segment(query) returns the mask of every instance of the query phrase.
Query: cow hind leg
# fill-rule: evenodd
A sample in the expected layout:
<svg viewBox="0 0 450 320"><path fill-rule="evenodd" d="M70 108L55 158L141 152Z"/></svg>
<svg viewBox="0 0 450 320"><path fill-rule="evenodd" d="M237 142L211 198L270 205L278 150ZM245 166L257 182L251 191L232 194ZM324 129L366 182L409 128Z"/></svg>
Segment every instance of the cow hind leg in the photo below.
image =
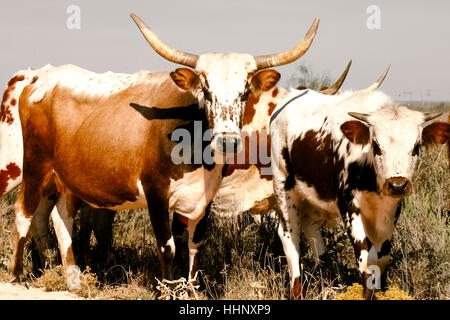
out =
<svg viewBox="0 0 450 320"><path fill-rule="evenodd" d="M80 270L75 261L72 246L72 235L74 218L80 204L80 201L69 192L66 192L61 194L54 209L52 210L51 215L57 239L66 282L69 290L80 288Z"/></svg>
<svg viewBox="0 0 450 320"><path fill-rule="evenodd" d="M290 295L292 299L299 299L304 298L305 294L300 271L300 245L299 247L301 229L300 222L299 203L296 192L292 190L280 190L277 194L277 204L280 211L280 222L278 228L278 234L282 243L285 255L286 255L290 277ZM274 183L274 187L280 186L284 189L284 183Z"/></svg>
<svg viewBox="0 0 450 320"><path fill-rule="evenodd" d="M23 190L23 188L15 204L15 222L12 239L13 253L10 266L10 271L14 277L13 282L20 282L23 272L23 255L24 247L27 235L29 231L32 220L32 214L25 210Z"/></svg>
<svg viewBox="0 0 450 320"><path fill-rule="evenodd" d="M310 243L312 249L314 253L316 265L320 263L320 257L325 253L325 248L322 236L320 231L322 225L321 221L316 220L314 216L318 214L315 210L311 208L311 209L304 213L301 221L302 229L303 233Z"/></svg>
<svg viewBox="0 0 450 320"><path fill-rule="evenodd" d="M13 232L13 254L10 266L10 270L14 277L14 281L20 281L23 271L23 255L25 242L33 219L33 214L37 211L38 217L38 223L41 214L47 210L49 205L48 200L42 193L53 194L54 186L47 178L49 174L48 164L40 163L31 168L25 160L23 168L24 173L21 190L15 204L15 224ZM24 174L28 171L33 172L33 174Z"/></svg>
<svg viewBox="0 0 450 320"><path fill-rule="evenodd" d="M57 251L53 250L50 239L49 225L49 221L50 213L55 204L54 196L47 196L42 198L36 210L33 215L33 220L30 229L31 234L34 241L36 245L38 251L41 264L43 268L48 268L54 267L57 263L57 256L56 258Z"/></svg>

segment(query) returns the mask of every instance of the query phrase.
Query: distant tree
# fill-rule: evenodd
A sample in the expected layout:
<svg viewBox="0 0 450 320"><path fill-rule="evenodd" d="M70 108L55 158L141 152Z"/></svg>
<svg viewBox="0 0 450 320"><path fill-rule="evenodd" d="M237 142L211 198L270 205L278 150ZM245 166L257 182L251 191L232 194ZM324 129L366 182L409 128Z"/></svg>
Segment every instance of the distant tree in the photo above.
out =
<svg viewBox="0 0 450 320"><path fill-rule="evenodd" d="M310 64L301 64L296 67L296 72L292 75L288 81L288 85L293 88L298 88L296 87L302 86L314 90L320 90L321 88L330 86L332 84L331 80L327 74L319 74L315 72Z"/></svg>

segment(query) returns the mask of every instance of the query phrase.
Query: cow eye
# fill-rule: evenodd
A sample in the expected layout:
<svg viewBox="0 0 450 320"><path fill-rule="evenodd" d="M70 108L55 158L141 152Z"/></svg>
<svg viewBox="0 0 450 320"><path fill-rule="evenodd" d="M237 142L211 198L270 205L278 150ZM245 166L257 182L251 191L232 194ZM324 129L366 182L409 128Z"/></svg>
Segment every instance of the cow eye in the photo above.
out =
<svg viewBox="0 0 450 320"><path fill-rule="evenodd" d="M419 155L420 145L419 143L416 143L412 152L413 157L414 156L418 156Z"/></svg>
<svg viewBox="0 0 450 320"><path fill-rule="evenodd" d="M373 151L374 155L376 155L381 156L382 154L381 150L378 144L374 139L373 142Z"/></svg>
<svg viewBox="0 0 450 320"><path fill-rule="evenodd" d="M250 94L250 90L248 88L241 96L241 101L244 101L248 100L249 94Z"/></svg>
<svg viewBox="0 0 450 320"><path fill-rule="evenodd" d="M204 98L209 101L212 101L212 97L210 93L207 89L203 88L202 91L203 89Z"/></svg>

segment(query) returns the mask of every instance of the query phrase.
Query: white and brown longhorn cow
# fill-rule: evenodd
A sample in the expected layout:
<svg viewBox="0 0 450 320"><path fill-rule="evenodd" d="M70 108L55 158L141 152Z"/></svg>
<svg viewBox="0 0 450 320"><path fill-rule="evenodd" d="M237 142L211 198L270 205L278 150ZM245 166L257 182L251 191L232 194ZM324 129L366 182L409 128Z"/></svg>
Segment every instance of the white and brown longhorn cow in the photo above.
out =
<svg viewBox="0 0 450 320"><path fill-rule="evenodd" d="M356 92L346 92L336 96L327 96L311 90L291 91L275 110L270 127L272 150L273 184L280 216L280 225L278 230L288 262L291 281L291 293L294 298L302 297L302 285L299 264L299 243L301 231L310 240L317 259L324 253L324 246L319 227L328 221L341 216L351 240L361 275L365 299L375 298L376 285L372 283L372 271L381 271L380 287L385 288L385 269L388 264L393 230L401 209L401 200L412 192L412 176L414 172L420 146L448 142L450 124L438 121L427 126L427 122L437 117L439 113L426 114L398 106L387 96L371 88Z"/></svg>
<svg viewBox="0 0 450 320"><path fill-rule="evenodd" d="M257 220L260 214L268 213L276 208L273 192L272 176L270 172L270 140L268 128L271 114L278 103L289 91L280 87L275 87L267 91L263 92L258 96L250 93L247 101L243 118L243 127L241 132L242 148L226 165L223 171L223 179L211 204L215 213L221 216L238 215L248 210ZM83 253L88 251L91 229L99 240L100 251L102 255L102 262L109 256L107 251L112 241L112 233L113 213L106 214L98 209L90 209L85 207L80 214L80 257L83 261L87 260ZM347 75L351 65L351 60L342 74L336 82L328 88L324 88L321 93L329 95L337 94ZM173 230L174 234L182 233L186 227L188 220L182 216L177 215L173 222ZM198 228L195 233L202 240L206 228ZM194 119L198 110L194 109L188 117ZM178 118L183 118L178 114L173 114Z"/></svg>
<svg viewBox="0 0 450 320"><path fill-rule="evenodd" d="M242 148L227 164L223 172L223 179L211 205L215 213L222 216L235 215L248 211L258 220L259 214L263 214L275 209L275 203L273 193L272 174L264 173L264 169L270 169L270 141L268 129L270 117L277 103L289 92L281 87L275 87L267 91L263 92L258 96L250 93L247 101L243 118L243 127L241 132ZM85 264L87 260L86 253L89 246L90 236L92 229L99 243L100 261L106 261L109 256L109 250L112 240L112 227L114 212L109 213L83 206L80 212L80 239L79 257ZM331 95L337 93L345 80L351 65L351 60L342 74L334 84L328 88L324 88L321 93ZM183 232L187 225L188 220L182 216L177 215L173 222L173 231L175 235ZM205 228L198 228L195 233L197 237L203 238ZM194 119L199 110L191 110L193 114L188 114L188 118ZM178 118L182 118L181 113L172 115Z"/></svg>
<svg viewBox="0 0 450 320"><path fill-rule="evenodd" d="M223 163L173 164L171 149L177 144L170 138L175 129L193 130L192 121L173 119L173 114L190 105L200 109L205 130L212 129L211 149L217 158L231 144L233 153L239 150L244 107L250 91L257 95L272 88L279 79L279 73L268 68L293 62L304 54L311 44L320 21L316 18L304 38L292 49L282 53L256 57L246 54L203 54L199 56L175 50L164 43L137 17L132 14L134 20L153 49L167 60L193 68L180 68L170 73L141 72L133 75L108 73L96 74L74 66L49 67L32 83L25 86L19 100L24 151L22 188L15 206L14 250L11 267L12 272L18 280L22 274L23 247L33 216L48 207L51 198L57 193L58 199L51 214L57 237L65 274L69 287L76 285L79 277L72 249L72 226L74 216L82 200L96 207L115 210L148 207L157 242L163 278L172 278L172 261L175 249L169 223L169 212L175 212L188 219L189 241L189 277L193 275L199 242L194 243L193 236L196 226L221 183ZM162 113L166 113L167 119L154 119L142 105L159 107Z"/></svg>

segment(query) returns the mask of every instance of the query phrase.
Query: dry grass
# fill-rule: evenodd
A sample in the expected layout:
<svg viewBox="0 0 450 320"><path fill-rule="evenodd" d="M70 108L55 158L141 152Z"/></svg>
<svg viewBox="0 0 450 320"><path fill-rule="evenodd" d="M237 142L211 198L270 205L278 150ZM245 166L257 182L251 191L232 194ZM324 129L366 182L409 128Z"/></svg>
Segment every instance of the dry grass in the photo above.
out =
<svg viewBox="0 0 450 320"><path fill-rule="evenodd" d="M63 291L67 290L66 282L63 273L63 269L61 265L60 265L53 268L44 270L43 274L38 278L35 279L32 283L34 286L42 288L49 292L56 291ZM80 278L80 288L78 289L72 290L72 292L82 297L87 298L94 298L98 295L99 291L99 285L96 274L90 273L89 266L85 271L81 273Z"/></svg>
<svg viewBox="0 0 450 320"><path fill-rule="evenodd" d="M153 290L149 290L145 285L143 279L143 274L136 275L130 272L129 272L127 276L127 282L119 284L111 285L105 285L102 289L97 296L97 299L106 300L118 300L116 299L125 300L153 300L157 299L158 292Z"/></svg>
<svg viewBox="0 0 450 320"><path fill-rule="evenodd" d="M392 295L385 293L382 297L399 299L400 294L406 294L415 299L450 299L450 217L449 213L450 191L450 173L447 160L447 146L427 150L423 148L419 166L413 181L414 194L404 201L404 208L398 222L394 235L391 266L388 270L388 282ZM262 218L262 223L257 225L249 215L244 214L237 218L220 218L212 214L209 218L207 241L199 262L199 288L195 290L198 299L286 299L288 295L288 275L285 257L276 230L276 222L267 215ZM102 282L90 287L91 292L82 296L92 296L93 287L97 288L96 299L157 299L160 293L157 288L159 284L156 279L161 273L157 257L155 242L147 211L139 210L134 212L122 211L116 214L113 230L114 237L112 266L105 270ZM355 299L359 291L352 285L360 281L355 262L353 250L340 221L336 227L323 229L327 253L331 259L326 268L315 268L313 254L304 238L301 243L302 268L307 287L307 299L336 299L349 289ZM6 270L11 254L10 238L13 222L12 205L15 195L0 199L0 280L8 278ZM187 250L185 242L177 242L176 277L180 278L187 275ZM27 247L25 255L25 272L31 275L31 248ZM95 252L96 241L92 241L93 248L91 253ZM45 287L60 286L49 282ZM75 246L77 228L75 228Z"/></svg>

